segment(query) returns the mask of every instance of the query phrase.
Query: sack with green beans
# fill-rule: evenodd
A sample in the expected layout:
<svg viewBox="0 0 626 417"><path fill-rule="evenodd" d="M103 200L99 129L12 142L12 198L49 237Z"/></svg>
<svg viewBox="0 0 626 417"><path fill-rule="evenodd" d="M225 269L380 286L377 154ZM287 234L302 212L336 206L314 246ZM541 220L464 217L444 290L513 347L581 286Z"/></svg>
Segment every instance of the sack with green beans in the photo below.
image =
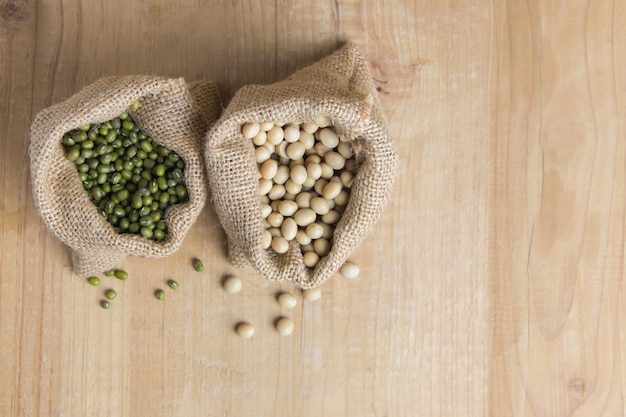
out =
<svg viewBox="0 0 626 417"><path fill-rule="evenodd" d="M221 106L216 84L204 80L188 84L182 78L171 79L154 76L103 77L68 99L43 110L35 118L31 127L30 160L34 202L46 226L65 244L71 248L73 268L76 273L83 276L96 275L121 264L126 255L146 257L162 257L172 254L179 248L206 201L206 178L202 155L202 141L207 129L219 116ZM148 239L140 234L120 233L105 217L103 211L95 205L79 176L77 169L63 145L66 133L83 126L103 124L125 113L130 115L143 135L148 135L159 148L174 152L185 163L179 181L184 183L184 202L167 207L164 212L165 234L158 241Z"/></svg>
<svg viewBox="0 0 626 417"><path fill-rule="evenodd" d="M229 257L234 266L253 266L261 275L270 280L291 282L304 289L318 286L332 276L363 241L379 217L390 194L397 170L398 160L396 148L388 130L367 62L355 45L348 43L331 55L296 72L285 80L269 85L251 85L243 87L236 93L219 120L207 134L204 155L210 181L211 201L228 237ZM331 201L326 186L333 182L336 187L333 197L340 193L341 186L350 187L349 196ZM327 180L319 186L320 168L332 166ZM351 163L351 171L344 175L340 168ZM322 215L335 205L341 205L341 209ZM320 238L332 224L332 234ZM307 144L293 145L307 136ZM310 159L316 170L304 166ZM321 208L314 212L314 199ZM260 159L258 150L267 153ZM274 178L274 185L268 183L268 178Z"/></svg>

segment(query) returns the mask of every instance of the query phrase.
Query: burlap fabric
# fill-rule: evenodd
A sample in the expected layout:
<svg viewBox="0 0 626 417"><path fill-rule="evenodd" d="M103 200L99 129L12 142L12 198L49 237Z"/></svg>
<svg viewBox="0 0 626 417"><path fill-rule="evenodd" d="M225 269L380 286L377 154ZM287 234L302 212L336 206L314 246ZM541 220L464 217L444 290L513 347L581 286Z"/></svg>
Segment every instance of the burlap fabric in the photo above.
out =
<svg viewBox="0 0 626 417"><path fill-rule="evenodd" d="M365 58L353 44L346 44L340 50L316 63L298 71L286 80L270 85L255 85L245 86L237 92L220 119L207 134L204 155L210 180L211 201L227 234L230 260L236 266L253 265L267 280L290 281L302 288L312 288L324 282L336 272L365 237L377 220L390 193L397 169L398 159L395 145L390 137ZM362 163L353 183L350 200L342 217L335 230L330 253L311 270L305 267L300 247L294 240L287 253L279 255L270 249L264 250L261 245L263 228L260 210L257 169L252 142L241 134L242 123L251 122L305 122L320 114L329 116L340 136L351 141Z"/></svg>
<svg viewBox="0 0 626 417"><path fill-rule="evenodd" d="M204 206L206 199L206 178L202 155L202 142L209 125L219 117L221 106L216 85L205 80L187 85L183 79L169 79L152 76L127 76L100 79L65 101L41 111L35 118L31 127L30 159L33 190L35 204L46 225L60 240L71 248L74 272L82 276L94 275L121 264L126 255L149 257L164 257L176 251ZM184 175L189 197L187 202L172 206L164 213L168 231L165 241L157 242L132 234L117 234L84 192L73 162L66 159L61 140L64 133L86 123L99 123L118 117L136 99L141 99L141 108L131 114L140 127L157 142L177 152L185 161Z"/></svg>

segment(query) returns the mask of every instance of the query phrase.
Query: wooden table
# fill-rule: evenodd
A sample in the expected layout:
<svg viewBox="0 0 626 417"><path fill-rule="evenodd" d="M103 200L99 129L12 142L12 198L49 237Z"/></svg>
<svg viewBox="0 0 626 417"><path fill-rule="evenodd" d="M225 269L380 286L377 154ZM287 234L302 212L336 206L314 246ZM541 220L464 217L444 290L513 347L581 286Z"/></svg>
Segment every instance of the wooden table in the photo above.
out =
<svg viewBox="0 0 626 417"><path fill-rule="evenodd" d="M605 1L531 2L291 1L268 2L96 0L92 1L6 0L0 6L0 416L623 416L626 368L623 295L626 180L626 75L626 3ZM334 51L343 39L355 42L367 56L402 160L393 197L371 235L352 258L362 267L361 277L352 281L336 276L324 285L322 300L281 311L273 296L281 290L299 294L293 287L265 281L253 272L233 269L225 258L225 235L208 204L178 254L162 260L128 259L124 266L131 276L126 282L107 282L120 293L109 311L99 308L102 287L94 288L72 272L69 251L45 228L34 207L28 165L29 125L36 112L66 98L102 76L145 73L217 81L226 99L247 83L271 83ZM232 296L220 289L221 278L233 272L245 280L242 292ZM286 313L297 323L293 336L279 337L272 321ZM159 303L151 293L169 278L176 278L182 287ZM239 338L232 327L243 319L253 321L258 331L250 341ZM206 272L198 275L189 265L195 255L205 260Z"/></svg>

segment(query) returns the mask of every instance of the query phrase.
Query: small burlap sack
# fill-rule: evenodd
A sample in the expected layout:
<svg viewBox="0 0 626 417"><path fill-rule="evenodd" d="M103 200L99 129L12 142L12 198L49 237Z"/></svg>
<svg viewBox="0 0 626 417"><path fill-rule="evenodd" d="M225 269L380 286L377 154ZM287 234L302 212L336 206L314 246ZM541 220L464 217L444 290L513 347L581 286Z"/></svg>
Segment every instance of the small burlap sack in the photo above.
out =
<svg viewBox="0 0 626 417"><path fill-rule="evenodd" d="M95 275L121 264L126 255L149 257L164 257L176 251L204 206L206 199L206 179L202 156L202 140L208 128L219 116L221 105L216 85L207 81L199 81L188 85L183 79L170 79L153 76L127 76L100 79L65 101L43 110L35 118L31 127L30 159L33 190L35 204L46 225L60 240L71 248L74 271L81 276ZM169 207L164 215L168 230L166 239L159 243L134 234L118 234L90 200L83 189L74 163L67 159L61 141L63 134L86 123L101 123L119 116L136 98L141 100L141 108L131 114L138 125L156 142L177 152L185 162L184 176L189 201Z"/></svg>
<svg viewBox="0 0 626 417"><path fill-rule="evenodd" d="M377 220L390 193L397 169L398 160L395 146L388 131L366 60L354 45L346 44L340 50L316 63L298 71L286 80L270 85L255 85L245 86L237 92L220 119L207 134L204 154L208 172L212 203L228 236L229 256L234 266L251 265L269 280L290 281L302 288L312 288L324 282L340 268L353 251L363 240ZM332 121L338 134L352 143L361 164L352 186L350 200L342 217L335 229L330 253L321 259L314 269L308 269L304 264L300 246L293 240L287 253L279 255L270 249L262 250L262 233L263 229L258 191L258 178L253 143L242 135L242 125L248 122L306 122L321 114L327 115Z"/></svg>

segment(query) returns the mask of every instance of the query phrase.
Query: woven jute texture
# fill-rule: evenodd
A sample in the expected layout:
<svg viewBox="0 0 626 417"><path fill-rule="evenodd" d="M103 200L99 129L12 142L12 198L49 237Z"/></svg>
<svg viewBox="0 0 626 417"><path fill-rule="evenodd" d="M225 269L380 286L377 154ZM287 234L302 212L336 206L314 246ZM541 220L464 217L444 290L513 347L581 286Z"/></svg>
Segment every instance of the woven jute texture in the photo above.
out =
<svg viewBox="0 0 626 417"><path fill-rule="evenodd" d="M398 160L396 148L389 133L366 60L353 44L348 43L333 54L312 65L298 71L285 80L269 85L251 85L243 87L237 92L217 123L208 131L204 153L211 192L210 200L227 234L230 260L236 266L251 265L268 280L289 281L302 288L312 288L324 282L338 270L355 249L360 245L379 217L390 194L397 170ZM312 120L316 115L327 115L332 121L339 136L352 142L358 158L362 162L353 183L349 202L335 230L330 253L321 259L315 268L309 270L304 264L300 247L294 240L285 254L279 255L270 249L262 249L262 222L258 189L258 178L253 143L241 134L242 125L247 122L301 123Z"/></svg>
<svg viewBox="0 0 626 417"><path fill-rule="evenodd" d="M108 269L120 266L126 255L149 257L163 257L174 253L181 245L184 238L204 206L206 199L206 176L202 155L203 138L208 128L219 116L221 106L217 86L212 82L198 81L188 85L184 80L142 75L104 78L88 86L67 100L45 109L36 116L31 126L30 160L33 191L35 204L46 225L60 240L71 248L74 272L84 276L99 274ZM140 127L156 142L177 152L185 162L184 175L189 201L169 207L165 214L168 231L165 241L156 242L134 234L118 234L90 200L83 189L74 163L66 159L61 140L64 133L87 123L100 123L118 117L136 98L141 100L141 108L130 114Z"/></svg>

